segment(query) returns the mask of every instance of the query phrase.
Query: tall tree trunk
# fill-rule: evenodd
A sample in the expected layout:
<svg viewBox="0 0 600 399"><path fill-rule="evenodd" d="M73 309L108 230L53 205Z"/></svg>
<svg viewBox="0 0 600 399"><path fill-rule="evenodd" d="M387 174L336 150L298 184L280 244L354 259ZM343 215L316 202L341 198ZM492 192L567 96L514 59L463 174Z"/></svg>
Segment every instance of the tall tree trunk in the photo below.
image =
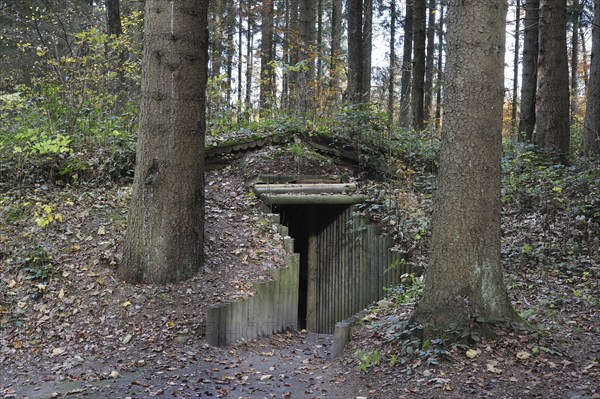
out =
<svg viewBox="0 0 600 399"><path fill-rule="evenodd" d="M226 41L227 45L226 58L226 67L227 85L226 94L227 106L231 105L233 82L233 60L235 52L234 38L236 29L236 20L235 16L234 0L227 0L226 10L227 10L226 20L227 32L227 37Z"/></svg>
<svg viewBox="0 0 600 399"><path fill-rule="evenodd" d="M403 56L401 80L401 91L400 112L399 116L400 120L400 126L407 129L410 128L411 123L410 118L410 107L412 64L413 30L413 0L406 0L406 6L404 26L404 33Z"/></svg>
<svg viewBox="0 0 600 399"><path fill-rule="evenodd" d="M118 270L119 277L131 283L165 283L179 281L190 277L199 270L203 263L204 223L204 176L205 98L207 75L208 43L207 25L208 0L146 0L142 85L142 100L140 110L140 133L138 138L136 167L123 258Z"/></svg>
<svg viewBox="0 0 600 399"><path fill-rule="evenodd" d="M323 40L323 34L324 30L323 21L323 0L318 0L317 7L317 26L316 49L316 57L317 61L316 66L316 95L318 100L321 101L321 85L323 73L323 59L324 55Z"/></svg>
<svg viewBox="0 0 600 399"><path fill-rule="evenodd" d="M298 110L301 115L305 115L309 109L315 105L314 92L313 94L315 74L315 55L314 51L315 41L315 26L316 12L314 0L300 0L299 21L300 29L300 33L298 45L298 61L306 63L306 67L298 76L298 86L297 90L298 98L296 102L298 105Z"/></svg>
<svg viewBox="0 0 600 399"><path fill-rule="evenodd" d="M536 98L537 76L537 65L539 45L539 0L525 0L525 18L523 22L524 28L523 59L522 57L521 99L519 129L521 139L527 142L531 142L536 120L535 106Z"/></svg>
<svg viewBox="0 0 600 399"><path fill-rule="evenodd" d="M581 58L583 62L582 69L581 67L582 73L582 77L584 88L587 87L588 81L588 72L590 67L587 62L588 58L586 46L585 30L580 23L580 28L579 32L581 47L582 56Z"/></svg>
<svg viewBox="0 0 600 399"><path fill-rule="evenodd" d="M513 87L512 96L511 125L513 129L517 128L518 93L519 60L520 40L520 0L516 0L515 7L515 43L513 63Z"/></svg>
<svg viewBox="0 0 600 399"><path fill-rule="evenodd" d="M107 34L110 35L120 36L122 32L122 27L120 13L119 0L105 0L106 13L107 21Z"/></svg>
<svg viewBox="0 0 600 399"><path fill-rule="evenodd" d="M448 54L444 95L444 117L439 175L432 222L432 236L430 266L427 270L423 296L415 311L414 320L423 326L425 337L435 337L447 330L452 323L461 330L470 329L474 320L484 326L492 323L512 321L516 316L508 298L502 275L500 246L501 182L501 146L506 6L506 1L450 0L448 4Z"/></svg>
<svg viewBox="0 0 600 399"><path fill-rule="evenodd" d="M362 28L363 26L363 5L362 0L348 0L348 63L347 98L350 103L361 103L363 90L362 84L363 71L362 73L363 63Z"/></svg>
<svg viewBox="0 0 600 399"><path fill-rule="evenodd" d="M373 0L363 0L363 16L362 39L362 87L361 102L366 103L370 101L371 85L372 47L372 30L373 8Z"/></svg>
<svg viewBox="0 0 600 399"><path fill-rule="evenodd" d="M249 9L248 16L246 42L246 74L245 78L246 82L245 87L245 99L246 111L249 119L251 113L252 107L252 95L253 73L254 56L253 52L253 48L255 21L253 16L253 12Z"/></svg>
<svg viewBox="0 0 600 399"><path fill-rule="evenodd" d="M435 43L435 30L436 8L436 0L429 0L428 5L428 11L427 13L428 17L427 30L427 45L426 52L425 73L424 96L424 103L423 112L425 125L429 124L431 116L433 80L435 67L434 63Z"/></svg>
<svg viewBox="0 0 600 399"><path fill-rule="evenodd" d="M579 8L579 0L573 0L572 31L571 71L571 80L570 101L571 105L570 110L571 122L572 126L576 121L578 110L579 88L579 80L578 76L579 72L579 24L581 12Z"/></svg>
<svg viewBox="0 0 600 399"><path fill-rule="evenodd" d="M273 53L273 34L274 12L274 5L273 0L263 0L261 12L262 23L261 28L261 63L260 86L260 95L259 99L261 116L268 115L271 108L275 93L274 80L274 70L272 62L274 60Z"/></svg>
<svg viewBox="0 0 600 399"><path fill-rule="evenodd" d="M238 45L237 59L237 91L238 113L238 120L242 119L241 118L241 107L243 96L242 92L243 88L242 84L243 62L242 63L243 55L243 22L241 5L238 3L238 14L237 12L238 19L237 24L238 22L238 40L237 47Z"/></svg>
<svg viewBox="0 0 600 399"><path fill-rule="evenodd" d="M438 50L437 73L436 101L435 118L435 125L436 129L440 127L441 122L442 104L442 95L443 77L444 69L443 62L444 40L444 10L445 8L443 3L440 3L440 17L438 29Z"/></svg>
<svg viewBox="0 0 600 399"><path fill-rule="evenodd" d="M600 157L600 0L594 0L594 15L592 33L592 47L590 71L588 83L588 93L586 107L586 113L583 140L583 149L585 154Z"/></svg>
<svg viewBox="0 0 600 399"><path fill-rule="evenodd" d="M290 56L289 65L296 66L299 61L299 12L299 0L291 0L289 13L290 23L290 27L287 40L288 40L290 49ZM298 85L299 73L295 70L287 72L288 82L288 92L287 109L297 109L298 91Z"/></svg>
<svg viewBox="0 0 600 399"><path fill-rule="evenodd" d="M540 149L562 160L568 156L570 135L569 128L569 79L566 37L566 13L567 8L565 0L540 0L539 36L538 71L536 105L536 127L532 142Z"/></svg>
<svg viewBox="0 0 600 399"><path fill-rule="evenodd" d="M424 97L425 56L426 32L426 0L415 0L414 5L414 42L413 71L412 77L413 81L412 98L413 124L413 128L418 131L424 130L424 109L423 105Z"/></svg>
<svg viewBox="0 0 600 399"><path fill-rule="evenodd" d="M330 100L334 108L341 101L340 90L339 86L340 82L340 76L342 65L341 61L342 53L341 47L342 33L342 0L332 0L331 28L330 79Z"/></svg>
<svg viewBox="0 0 600 399"><path fill-rule="evenodd" d="M221 75L223 60L222 58L224 45L223 44L225 37L224 29L225 27L223 15L224 13L225 0L213 0L210 2L211 12L211 16L209 29L211 33L210 42L211 47L210 66L210 75L211 79L214 79Z"/></svg>
<svg viewBox="0 0 600 399"><path fill-rule="evenodd" d="M389 73L387 108L388 116L388 126L392 128L394 121L395 87L396 52L395 46L396 44L396 21L397 17L396 8L396 0L390 0L390 41L389 46L390 50L389 61Z"/></svg>

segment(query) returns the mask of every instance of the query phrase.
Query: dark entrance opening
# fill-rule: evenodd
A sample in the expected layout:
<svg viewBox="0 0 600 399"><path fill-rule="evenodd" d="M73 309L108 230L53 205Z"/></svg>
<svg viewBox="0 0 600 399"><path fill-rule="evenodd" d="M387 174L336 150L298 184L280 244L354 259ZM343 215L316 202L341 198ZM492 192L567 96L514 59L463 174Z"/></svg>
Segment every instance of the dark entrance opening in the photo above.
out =
<svg viewBox="0 0 600 399"><path fill-rule="evenodd" d="M280 214L282 224L288 227L290 236L294 238L294 251L300 254L298 309L298 329L315 328L307 323L311 308L319 308L318 298L311 298L308 292L309 278L317 278L317 255L316 236L331 224L347 209L349 205L326 205L273 205L273 212Z"/></svg>

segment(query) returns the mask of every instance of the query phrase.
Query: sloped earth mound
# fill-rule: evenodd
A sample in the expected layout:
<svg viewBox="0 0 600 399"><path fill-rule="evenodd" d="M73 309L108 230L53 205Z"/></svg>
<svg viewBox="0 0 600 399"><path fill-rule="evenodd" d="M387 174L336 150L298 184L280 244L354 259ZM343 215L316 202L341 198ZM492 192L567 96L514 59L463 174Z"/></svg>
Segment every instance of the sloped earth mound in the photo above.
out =
<svg viewBox="0 0 600 399"><path fill-rule="evenodd" d="M196 277L182 283L159 286L125 284L114 277L123 242L131 187L102 187L84 186L60 188L42 184L5 191L1 196L0 253L0 398L95 397L102 398L135 397L298 397L297 393L321 396L317 391L326 392L325 381L314 372L328 365L331 338L290 332L274 338L258 340L227 349L210 347L203 338L206 306L220 301L252 295L253 283L270 278L269 269L285 266L281 238L271 226L252 193L248 179L259 173L280 173L293 167L293 173L341 173L332 161L321 157L297 159L287 154L273 154L278 149L266 148L229 167L206 173L206 266Z"/></svg>
<svg viewBox="0 0 600 399"><path fill-rule="evenodd" d="M259 173L354 175L352 170L337 167L334 161L318 154L292 152L280 147L267 147L247 155L225 169L207 172L206 267L192 280L164 286L128 285L113 278L123 242L130 187L83 186L60 188L42 185L8 190L0 196L0 398L88 397L93 398L200 397L267 398L537 398L600 398L598 268L597 230L578 240L586 246L568 259L544 258L535 250L550 240L557 245L582 232L585 226L568 222L568 215L559 215L548 221L540 210L504 210L505 248L520 249L505 252L506 281L516 308L531 325L532 330L498 330L499 340L478 339L463 346L446 347L433 343L426 352L396 337L411 314L411 305L392 306L398 297L379 302L353 332L354 339L340 359L331 359L331 337L292 332L242 343L228 348L211 348L203 337L205 307L214 302L252 294L252 282L269 278L269 269L282 266L284 253L279 237L261 212L247 180ZM423 265L429 196L409 190L390 191L363 180L360 185L382 204L393 199L403 207L391 216L378 204L371 208L381 223L388 223L397 244L410 251L411 261ZM417 220L409 231L401 226L410 218Z"/></svg>

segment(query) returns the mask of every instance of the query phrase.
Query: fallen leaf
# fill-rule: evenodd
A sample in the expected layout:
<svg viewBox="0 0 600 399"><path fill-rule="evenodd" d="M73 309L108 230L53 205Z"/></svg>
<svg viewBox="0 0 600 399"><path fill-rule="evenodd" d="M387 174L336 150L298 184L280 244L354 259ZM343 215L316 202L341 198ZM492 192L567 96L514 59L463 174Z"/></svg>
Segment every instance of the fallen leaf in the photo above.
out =
<svg viewBox="0 0 600 399"><path fill-rule="evenodd" d="M266 375L261 376L260 379L262 381L264 381L272 378L272 375L264 374Z"/></svg>
<svg viewBox="0 0 600 399"><path fill-rule="evenodd" d="M503 372L503 370L496 367L496 363L495 365L494 362L490 362L486 364L486 370L492 373L499 374Z"/></svg>
<svg viewBox="0 0 600 399"><path fill-rule="evenodd" d="M110 373L110 377L114 379L116 379L122 376L120 374L118 371L114 370Z"/></svg>
<svg viewBox="0 0 600 399"><path fill-rule="evenodd" d="M61 299L63 299L65 295L64 290L61 288L58 294L58 298Z"/></svg>
<svg viewBox="0 0 600 399"><path fill-rule="evenodd" d="M52 351L52 355L54 355L54 356L62 354L64 352L64 348L63 348L57 347L59 348L54 348Z"/></svg>
<svg viewBox="0 0 600 399"><path fill-rule="evenodd" d="M17 283L14 279L12 280L8 283L8 288L14 288L17 284Z"/></svg>
<svg viewBox="0 0 600 399"><path fill-rule="evenodd" d="M470 359L472 359L478 356L479 355L479 351L472 349L470 349L466 351L466 356Z"/></svg>
<svg viewBox="0 0 600 399"><path fill-rule="evenodd" d="M122 340L122 343L125 344L129 343L131 340L133 336L131 334L127 334Z"/></svg>
<svg viewBox="0 0 600 399"><path fill-rule="evenodd" d="M104 226L100 226L97 232L98 235L105 235L106 233L105 227Z"/></svg>
<svg viewBox="0 0 600 399"><path fill-rule="evenodd" d="M519 359L524 360L528 359L531 355L532 354L526 351L519 351L521 352L517 352L516 357Z"/></svg>
<svg viewBox="0 0 600 399"><path fill-rule="evenodd" d="M132 304L131 301L127 300L124 302L123 302L122 306L125 307L127 307L131 305Z"/></svg>

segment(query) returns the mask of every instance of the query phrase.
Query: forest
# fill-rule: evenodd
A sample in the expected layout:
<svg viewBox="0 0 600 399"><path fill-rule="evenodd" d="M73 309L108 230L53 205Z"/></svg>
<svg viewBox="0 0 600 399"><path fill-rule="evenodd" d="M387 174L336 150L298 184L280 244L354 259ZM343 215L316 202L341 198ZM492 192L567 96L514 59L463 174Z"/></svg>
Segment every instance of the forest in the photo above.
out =
<svg viewBox="0 0 600 399"><path fill-rule="evenodd" d="M600 0L3 0L0 4L0 393L1 399L77 397L112 398L462 398L467 397L600 399Z"/></svg>

